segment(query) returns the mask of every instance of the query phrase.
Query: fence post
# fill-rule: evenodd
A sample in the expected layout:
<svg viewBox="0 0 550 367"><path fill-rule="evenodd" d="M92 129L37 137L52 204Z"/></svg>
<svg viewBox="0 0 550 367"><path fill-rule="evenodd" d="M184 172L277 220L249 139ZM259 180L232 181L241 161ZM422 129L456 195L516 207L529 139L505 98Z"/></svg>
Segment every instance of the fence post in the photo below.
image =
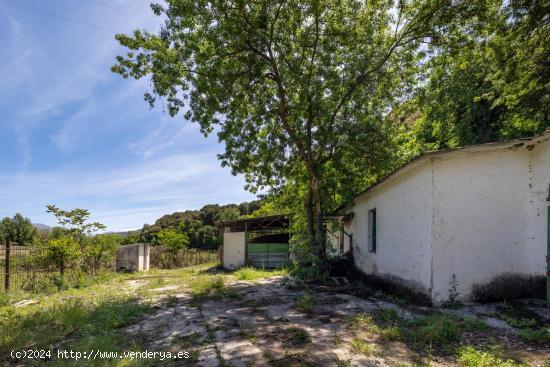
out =
<svg viewBox="0 0 550 367"><path fill-rule="evenodd" d="M5 265L5 292L8 292L10 288L10 261L11 245L11 241L10 239L6 239L6 244Z"/></svg>

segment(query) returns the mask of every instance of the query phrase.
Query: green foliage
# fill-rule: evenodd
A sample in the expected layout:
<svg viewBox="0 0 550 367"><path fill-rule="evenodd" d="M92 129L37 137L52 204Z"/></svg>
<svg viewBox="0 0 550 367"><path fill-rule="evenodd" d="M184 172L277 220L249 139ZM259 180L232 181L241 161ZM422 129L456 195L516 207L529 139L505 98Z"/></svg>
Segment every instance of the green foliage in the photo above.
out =
<svg viewBox="0 0 550 367"><path fill-rule="evenodd" d="M526 364L514 361L514 360L502 358L495 353L487 351L482 351L478 350L471 346L468 346L459 348L458 353L458 361L461 366L466 367L522 367L526 366Z"/></svg>
<svg viewBox="0 0 550 367"><path fill-rule="evenodd" d="M221 243L221 238L218 229L214 226L215 221L234 219L249 215L260 207L260 201L244 202L240 204L216 205L210 204L205 206L199 210L189 210L165 215L157 220L153 225L145 224L136 236L137 238L133 243L139 242L156 243L156 237L159 232L164 229L171 229L185 234L189 237L188 248L214 249L218 248Z"/></svg>
<svg viewBox="0 0 550 367"><path fill-rule="evenodd" d="M311 343L311 338L308 332L304 329L296 327L292 327L287 330L287 331L289 335L288 342L291 346L296 347L304 346L305 345Z"/></svg>
<svg viewBox="0 0 550 367"><path fill-rule="evenodd" d="M85 240L84 252L83 254L85 259L84 264L95 273L101 268L105 266L109 266L114 260L117 250L120 246L123 240L123 239L120 235L112 234L103 234L90 237Z"/></svg>
<svg viewBox="0 0 550 367"><path fill-rule="evenodd" d="M455 309L461 307L461 303L458 299L459 293L457 289L458 285L458 282L455 274L452 274L451 278L450 278L448 299L443 303L443 306L446 307Z"/></svg>
<svg viewBox="0 0 550 367"><path fill-rule="evenodd" d="M116 39L129 50L125 56L119 56L112 70L126 78L150 78L153 92L144 94L151 107L162 97L172 117L185 108L185 118L199 124L203 133L217 132L219 139L225 143L225 152L219 155L223 166L230 166L233 172L244 174L252 192L268 187L277 192L288 185L302 196L300 212L307 218L305 233L322 266L326 266L322 227L327 198L348 198L351 186L367 173L370 179L381 171L391 150L385 120L387 111L407 94L418 64L425 57L424 44L444 38L453 28L453 20L461 21L477 10L470 2L436 1L367 2L354 0L334 1L322 0L254 2L246 5L207 0L202 2L169 2L166 6L154 5L153 12L168 19L159 35L137 30L131 35L117 34Z"/></svg>
<svg viewBox="0 0 550 367"><path fill-rule="evenodd" d="M37 237L38 234L36 229L29 218L24 217L18 213L13 218L5 217L0 223L0 241L3 246L7 240L12 241L15 245L22 246L33 243Z"/></svg>
<svg viewBox="0 0 550 367"><path fill-rule="evenodd" d="M58 269L61 274L63 274L66 268L76 263L82 256L80 245L74 237L70 236L67 236L56 239L50 239L43 244L39 245L36 252L34 261L43 266L48 267L49 265L53 265Z"/></svg>
<svg viewBox="0 0 550 367"><path fill-rule="evenodd" d="M156 242L160 245L166 246L170 251L175 252L179 250L187 247L189 243L189 239L187 235L172 229L167 228L160 231L156 234Z"/></svg>
<svg viewBox="0 0 550 367"><path fill-rule="evenodd" d="M91 213L87 210L78 208L68 211L58 208L54 205L47 205L47 212L53 214L57 219L59 224L69 232L76 239L79 244L82 244L82 242L86 236L90 236L94 233L100 230L106 229L106 226L98 222L88 222Z"/></svg>
<svg viewBox="0 0 550 367"><path fill-rule="evenodd" d="M189 284L192 294L196 297L205 297L216 293L224 289L225 285L225 281L223 277L219 276L204 276L199 278L191 279Z"/></svg>
<svg viewBox="0 0 550 367"><path fill-rule="evenodd" d="M315 298L313 294L308 292L306 292L300 297L299 297L296 303L297 309L304 313L309 314L313 313L315 302Z"/></svg>
<svg viewBox="0 0 550 367"><path fill-rule="evenodd" d="M412 329L409 337L416 343L427 346L445 346L451 343L458 341L460 336L460 325L457 319L449 316L441 315L432 315L413 321L412 325Z"/></svg>
<svg viewBox="0 0 550 367"><path fill-rule="evenodd" d="M530 342L543 343L550 343L550 327L546 326L537 330L534 330L530 328L524 328L519 331L518 335L523 339Z"/></svg>
<svg viewBox="0 0 550 367"><path fill-rule="evenodd" d="M460 29L455 33L453 41L443 49L439 48L436 54L428 63L428 83L420 89L418 96L414 128L421 143L429 149L435 149L529 136L550 127L550 93L548 86L550 67L547 61L550 50L550 22L543 20L550 10L549 2L539 1L493 1L478 13L479 23L475 27Z"/></svg>
<svg viewBox="0 0 550 367"><path fill-rule="evenodd" d="M251 267L242 267L233 273L235 277L239 280L250 280L250 281L264 278L276 275L287 275L288 273L287 269L271 270L264 270L258 269Z"/></svg>
<svg viewBox="0 0 550 367"><path fill-rule="evenodd" d="M368 343L362 339L360 338L354 338L351 343L352 350L357 353L364 354L362 355L369 356L380 356L381 352L379 348L376 344L372 344Z"/></svg>

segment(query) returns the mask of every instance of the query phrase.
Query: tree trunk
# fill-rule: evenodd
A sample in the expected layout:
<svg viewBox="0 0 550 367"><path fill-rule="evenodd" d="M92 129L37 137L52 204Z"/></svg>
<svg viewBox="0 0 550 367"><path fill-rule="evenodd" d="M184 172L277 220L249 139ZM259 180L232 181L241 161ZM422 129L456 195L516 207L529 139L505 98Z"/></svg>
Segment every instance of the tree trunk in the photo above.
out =
<svg viewBox="0 0 550 367"><path fill-rule="evenodd" d="M313 197L315 204L315 240L314 242L317 248L317 253L323 265L328 271L328 260L326 252L324 240L323 225L323 218L321 198L319 179L318 175L312 175L311 182L312 189L313 193Z"/></svg>
<svg viewBox="0 0 550 367"><path fill-rule="evenodd" d="M307 224L307 229L309 238L308 238L311 245L315 244L315 225L314 221L313 198L313 188L310 181L308 186L308 190L305 205Z"/></svg>

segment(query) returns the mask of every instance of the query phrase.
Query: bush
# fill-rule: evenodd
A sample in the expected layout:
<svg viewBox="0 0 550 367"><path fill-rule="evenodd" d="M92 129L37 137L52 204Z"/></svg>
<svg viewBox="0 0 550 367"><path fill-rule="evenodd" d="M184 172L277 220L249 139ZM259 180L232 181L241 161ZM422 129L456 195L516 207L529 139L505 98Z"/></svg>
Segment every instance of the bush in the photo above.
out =
<svg viewBox="0 0 550 367"><path fill-rule="evenodd" d="M472 290L472 300L481 303L500 302L508 300L527 298L537 298L544 299L546 292L546 278L543 276L535 276L513 273L504 273L495 277L490 281L486 283L473 285Z"/></svg>

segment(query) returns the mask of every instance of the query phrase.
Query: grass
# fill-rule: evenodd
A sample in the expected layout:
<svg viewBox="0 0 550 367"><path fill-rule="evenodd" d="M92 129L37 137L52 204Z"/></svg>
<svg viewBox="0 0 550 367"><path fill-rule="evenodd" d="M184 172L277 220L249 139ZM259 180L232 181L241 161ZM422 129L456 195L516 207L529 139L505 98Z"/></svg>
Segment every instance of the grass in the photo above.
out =
<svg viewBox="0 0 550 367"><path fill-rule="evenodd" d="M306 314L310 314L313 313L315 301L315 298L313 294L309 292L305 292L302 296L298 298L296 303L297 309Z"/></svg>
<svg viewBox="0 0 550 367"><path fill-rule="evenodd" d="M529 328L525 328L521 329L518 333L519 337L527 341L537 343L550 343L550 326L548 327L544 327L540 329L536 330Z"/></svg>
<svg viewBox="0 0 550 367"><path fill-rule="evenodd" d="M295 347L298 346L302 346L311 343L311 338L309 334L306 330L296 327L292 327L287 330L288 334L288 344Z"/></svg>
<svg viewBox="0 0 550 367"><path fill-rule="evenodd" d="M411 323L411 328L409 332L409 337L415 344L419 344L430 347L435 346L444 346L458 341L460 337L460 325L457 318L444 315L433 315L415 320Z"/></svg>
<svg viewBox="0 0 550 367"><path fill-rule="evenodd" d="M498 353L487 351L480 351L471 346L463 347L458 350L458 363L464 367L525 367L528 365L509 359L505 359L498 355Z"/></svg>
<svg viewBox="0 0 550 367"><path fill-rule="evenodd" d="M354 352L362 354L366 356L380 356L381 352L379 348L376 344L368 343L362 339L360 338L354 338L351 343L351 347Z"/></svg>
<svg viewBox="0 0 550 367"><path fill-rule="evenodd" d="M347 318L346 317L345 321L348 327L355 330L361 330L374 332L378 332L379 328L375 323L373 316L365 313L361 313Z"/></svg>
<svg viewBox="0 0 550 367"><path fill-rule="evenodd" d="M274 276L284 275L288 275L288 270L284 268L276 270L259 269L251 267L242 267L233 273L233 274L237 280L243 280L252 281L269 277Z"/></svg>

